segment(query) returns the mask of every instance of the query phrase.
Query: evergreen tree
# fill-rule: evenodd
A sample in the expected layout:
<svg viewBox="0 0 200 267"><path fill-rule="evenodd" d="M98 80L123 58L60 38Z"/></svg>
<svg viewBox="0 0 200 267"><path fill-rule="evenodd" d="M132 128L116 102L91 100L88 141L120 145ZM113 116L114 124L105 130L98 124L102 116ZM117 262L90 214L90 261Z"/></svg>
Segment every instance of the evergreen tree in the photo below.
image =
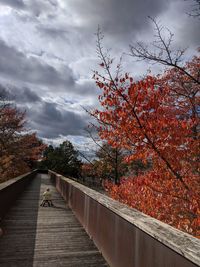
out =
<svg viewBox="0 0 200 267"><path fill-rule="evenodd" d="M78 158L78 151L75 150L72 144L68 141L64 141L59 147L48 146L44 152L44 159L42 162L40 167L50 169L61 174L70 176L75 177L79 177L80 174L81 162Z"/></svg>

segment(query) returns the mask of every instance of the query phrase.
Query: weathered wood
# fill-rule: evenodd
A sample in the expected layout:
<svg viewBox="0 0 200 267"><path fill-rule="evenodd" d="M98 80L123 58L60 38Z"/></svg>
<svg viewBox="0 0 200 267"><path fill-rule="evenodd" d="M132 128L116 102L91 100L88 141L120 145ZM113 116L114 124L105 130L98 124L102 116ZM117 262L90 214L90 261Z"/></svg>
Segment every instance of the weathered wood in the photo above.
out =
<svg viewBox="0 0 200 267"><path fill-rule="evenodd" d="M27 266L40 267L75 266L100 266L108 266L102 256L97 249L94 244L69 208L65 204L62 198L56 190L54 186L50 183L48 175L44 174L38 174L32 182L26 189L4 218L2 226L5 234L0 239L0 267L22 267ZM55 207L40 207L41 195L48 186L51 190Z"/></svg>
<svg viewBox="0 0 200 267"><path fill-rule="evenodd" d="M193 267L200 266L200 240L190 235L180 231L164 223L142 213L89 188L70 179L51 171L48 172L52 180L56 185L57 190L59 191L70 206L83 226L92 237L96 245L102 253L104 257L111 266L118 267Z"/></svg>

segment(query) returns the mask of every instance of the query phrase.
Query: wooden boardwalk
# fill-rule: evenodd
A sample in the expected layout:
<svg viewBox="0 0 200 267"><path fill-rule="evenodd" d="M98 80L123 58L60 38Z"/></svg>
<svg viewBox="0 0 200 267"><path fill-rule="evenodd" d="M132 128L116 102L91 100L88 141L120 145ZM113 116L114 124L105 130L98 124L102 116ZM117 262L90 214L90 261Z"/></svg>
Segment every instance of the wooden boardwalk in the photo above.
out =
<svg viewBox="0 0 200 267"><path fill-rule="evenodd" d="M81 266L92 267L108 266L103 258L89 237L72 212L65 204L62 198L53 185L50 183L48 175L38 173L36 177L26 189L5 217L3 223L4 235L0 239L0 267L51 267L64 266L77 267ZM40 207L41 195L48 186L53 194L53 200L55 207Z"/></svg>

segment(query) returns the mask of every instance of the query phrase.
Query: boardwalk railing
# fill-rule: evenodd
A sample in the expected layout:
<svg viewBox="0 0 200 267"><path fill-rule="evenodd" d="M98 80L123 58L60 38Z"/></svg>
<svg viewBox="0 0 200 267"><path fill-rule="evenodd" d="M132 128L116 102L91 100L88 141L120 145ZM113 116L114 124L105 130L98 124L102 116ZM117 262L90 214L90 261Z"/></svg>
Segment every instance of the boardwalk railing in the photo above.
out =
<svg viewBox="0 0 200 267"><path fill-rule="evenodd" d="M142 213L128 207L108 197L69 179L55 173L49 170L49 174L54 182L56 187L73 211L78 219L103 255L110 266L117 267L189 267L200 266L200 240L193 237Z"/></svg>
<svg viewBox="0 0 200 267"><path fill-rule="evenodd" d="M37 170L25 174L12 179L7 181L0 184L0 218L2 218L10 207L15 201L20 193L24 191L25 188L32 178L34 178L36 173L37 173Z"/></svg>

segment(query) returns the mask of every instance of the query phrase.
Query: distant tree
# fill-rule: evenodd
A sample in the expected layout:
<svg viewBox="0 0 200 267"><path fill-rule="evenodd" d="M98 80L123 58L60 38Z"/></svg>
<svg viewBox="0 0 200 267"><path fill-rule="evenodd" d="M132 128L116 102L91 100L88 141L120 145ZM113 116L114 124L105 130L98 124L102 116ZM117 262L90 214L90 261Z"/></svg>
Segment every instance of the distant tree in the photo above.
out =
<svg viewBox="0 0 200 267"><path fill-rule="evenodd" d="M126 176L134 175L137 176L142 173L143 173L151 167L151 163L149 159L145 165L141 160L135 160L130 163L125 162L125 158L127 155L127 151L122 149L114 148L110 145L105 142L101 145L99 145L99 149L96 152L96 156L94 160L88 162L83 164L81 169L81 173L83 178L91 178L94 180L102 182L106 180L112 181L114 184L119 185L121 180Z"/></svg>
<svg viewBox="0 0 200 267"><path fill-rule="evenodd" d="M134 176L138 176L142 174L143 173L144 173L152 168L152 163L150 159L148 159L145 163L140 159L136 160L134 160L128 164L127 163L128 170L126 174L124 175L126 176L130 176L130 175Z"/></svg>
<svg viewBox="0 0 200 267"><path fill-rule="evenodd" d="M65 141L58 147L48 146L44 152L44 159L41 163L40 166L44 168L50 169L64 175L67 175L73 177L79 177L80 175L80 171L82 163L81 162L78 158L79 154L77 150L75 150L71 142L67 141Z"/></svg>
<svg viewBox="0 0 200 267"><path fill-rule="evenodd" d="M97 160L94 163L96 171L102 180L103 179L107 179L111 180L116 184L120 184L120 177L126 173L127 171L127 165L124 161L124 151L118 148L114 148L110 145L108 143L104 143L102 146L96 153Z"/></svg>
<svg viewBox="0 0 200 267"><path fill-rule="evenodd" d="M30 171L33 166L33 162L38 160L40 158L45 147L45 145L37 138L35 133L31 134L23 133L26 131L25 126L25 112L20 112L17 108L12 106L4 97L1 97L0 106L0 182L7 180L24 173Z"/></svg>
<svg viewBox="0 0 200 267"><path fill-rule="evenodd" d="M124 158L126 151L118 148L113 147L106 142L102 142L98 135L98 132L96 131L96 127L92 122L86 130L87 133L98 149L95 153L95 160L91 161L87 159L83 153L80 154L86 159L89 164L84 165L82 169L83 175L87 174L86 173L86 170L88 170L88 175L93 178L101 180L106 179L112 180L115 184L120 184L120 177L125 174L128 168L127 164L125 163ZM91 115L89 111L85 111Z"/></svg>

